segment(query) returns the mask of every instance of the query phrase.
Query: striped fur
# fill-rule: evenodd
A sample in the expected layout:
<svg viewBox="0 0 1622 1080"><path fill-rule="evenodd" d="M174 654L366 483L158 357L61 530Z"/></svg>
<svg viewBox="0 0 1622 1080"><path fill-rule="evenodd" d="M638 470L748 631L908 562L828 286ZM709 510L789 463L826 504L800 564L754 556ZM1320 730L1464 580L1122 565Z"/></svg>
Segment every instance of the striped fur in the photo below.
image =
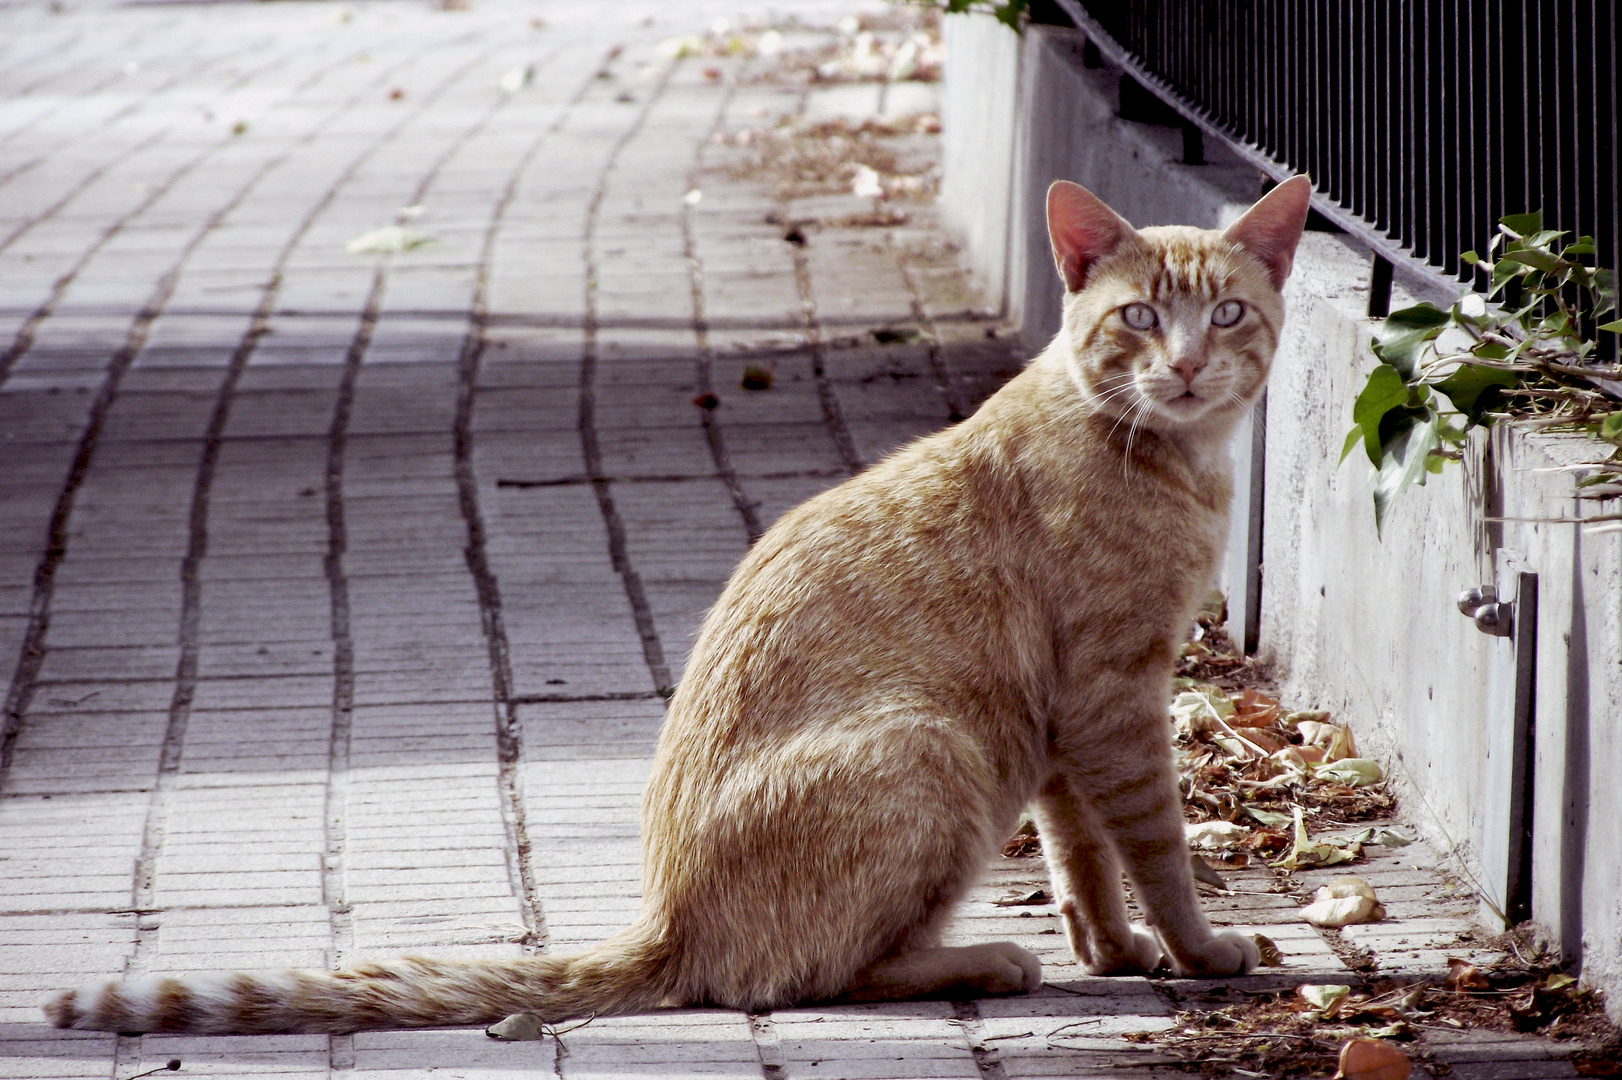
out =
<svg viewBox="0 0 1622 1080"><path fill-rule="evenodd" d="M418 957L364 964L345 971L289 970L259 973L215 973L181 976L150 976L122 982L105 981L60 994L44 1008L57 1027L127 1032L270 1033L348 1033L364 1029L488 1024L515 1012L532 1011L546 1020L649 1010L662 1004L667 993L668 950L634 928L584 954L474 962L440 961Z"/></svg>
<svg viewBox="0 0 1622 1080"><path fill-rule="evenodd" d="M635 926L584 955L459 963L410 958L340 971L157 977L103 983L61 995L45 1008L58 1026L118 1031L344 1032L381 1027L476 1024L524 1010L549 1021L703 1003L757 1011L803 1001L1019 993L1040 983L1037 958L1008 943L941 949L940 927L1024 805L1034 808L1072 949L1094 973L1145 971L1165 958L1180 975L1229 975L1255 964L1255 948L1238 934L1214 935L1198 905L1188 864L1165 710L1174 653L1220 554L1230 486L1226 438L1262 387L1283 320L1280 289L1304 221L1310 187L1300 178L1282 185L1224 233L1131 227L1082 188L1060 183L1050 192L1049 217L1058 268L1068 288L1063 329L1048 348L966 422L914 444L783 516L744 559L705 622L663 728L643 807L644 907ZM1124 868L1153 929L1130 926L1119 882ZM1236 321L1216 315L1225 300L1243 304Z"/></svg>

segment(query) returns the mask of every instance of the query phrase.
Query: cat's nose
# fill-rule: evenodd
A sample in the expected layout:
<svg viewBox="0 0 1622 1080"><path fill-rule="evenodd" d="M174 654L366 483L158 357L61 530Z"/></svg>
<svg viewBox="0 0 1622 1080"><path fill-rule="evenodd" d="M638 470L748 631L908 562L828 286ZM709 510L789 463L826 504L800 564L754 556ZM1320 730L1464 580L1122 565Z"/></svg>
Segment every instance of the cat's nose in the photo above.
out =
<svg viewBox="0 0 1622 1080"><path fill-rule="evenodd" d="M1206 358L1202 355L1196 354L1187 354L1177 358L1170 366L1183 378L1185 385L1191 387L1194 380L1207 364Z"/></svg>

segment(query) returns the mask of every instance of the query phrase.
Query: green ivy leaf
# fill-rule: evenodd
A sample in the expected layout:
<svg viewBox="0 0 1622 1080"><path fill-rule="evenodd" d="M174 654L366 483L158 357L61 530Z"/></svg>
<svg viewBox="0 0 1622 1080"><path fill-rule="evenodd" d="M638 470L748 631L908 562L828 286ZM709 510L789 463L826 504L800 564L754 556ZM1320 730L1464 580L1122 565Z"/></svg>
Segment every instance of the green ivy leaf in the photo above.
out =
<svg viewBox="0 0 1622 1080"><path fill-rule="evenodd" d="M1615 271L1607 268L1601 268L1591 271L1592 287L1595 294L1595 304L1592 314L1596 316L1604 315L1616 307L1617 284Z"/></svg>
<svg viewBox="0 0 1622 1080"><path fill-rule="evenodd" d="M1445 379L1435 385L1435 389L1446 395L1455 409L1465 414L1471 427L1480 424L1485 413L1501 400L1501 390L1518 384L1522 377L1520 373L1466 363L1461 365Z"/></svg>
<svg viewBox="0 0 1622 1080"><path fill-rule="evenodd" d="M1541 211L1533 211L1527 213L1507 215L1500 218L1499 223L1515 233L1523 237L1542 230L1542 222Z"/></svg>
<svg viewBox="0 0 1622 1080"><path fill-rule="evenodd" d="M1559 257L1547 251L1536 249L1521 249L1506 252L1501 256L1499 262L1520 263L1552 276L1559 276L1565 271L1566 265Z"/></svg>
<svg viewBox="0 0 1622 1080"><path fill-rule="evenodd" d="M1403 437L1390 444L1383 454L1374 481L1374 499L1377 535L1382 534L1384 520L1391 506L1402 493L1416 482L1423 484L1429 458L1438 445L1437 419L1433 416L1425 420L1414 424Z"/></svg>
<svg viewBox="0 0 1622 1080"><path fill-rule="evenodd" d="M1529 273L1528 269L1523 265L1509 261L1502 257L1494 264L1491 274L1491 279L1489 295L1495 295L1511 280Z"/></svg>
<svg viewBox="0 0 1622 1080"><path fill-rule="evenodd" d="M1382 463L1385 454L1395 444L1405 440L1408 434L1416 424L1436 418L1437 414L1433 407L1416 407L1405 405L1389 411L1381 418L1378 429Z"/></svg>
<svg viewBox="0 0 1622 1080"><path fill-rule="evenodd" d="M1610 441L1622 440L1622 411L1609 413L1600 424L1599 433L1601 438Z"/></svg>
<svg viewBox="0 0 1622 1080"><path fill-rule="evenodd" d="M1416 363L1416 355L1426 343L1438 336L1452 320L1452 314L1427 303L1420 304L1393 312L1386 318L1374 345L1374 352L1386 364L1391 366L1402 379L1412 379Z"/></svg>
<svg viewBox="0 0 1622 1080"><path fill-rule="evenodd" d="M1599 325L1596 329L1601 331L1622 334L1622 319Z"/></svg>
<svg viewBox="0 0 1622 1080"><path fill-rule="evenodd" d="M1520 242L1524 247L1541 248L1547 248L1556 240L1565 235L1565 231L1549 230L1536 230L1531 233L1523 236Z"/></svg>
<svg viewBox="0 0 1622 1080"><path fill-rule="evenodd" d="M1466 429L1458 426L1454 421L1443 421L1438 428L1438 435L1441 440L1455 446L1462 446L1467 440Z"/></svg>
<svg viewBox="0 0 1622 1080"><path fill-rule="evenodd" d="M1337 464L1343 463L1352 450L1360 444L1365 438L1364 430L1360 424L1355 424L1347 433L1339 459Z"/></svg>
<svg viewBox="0 0 1622 1080"><path fill-rule="evenodd" d="M1363 390L1355 401L1353 411L1354 433L1361 432L1367 454L1372 465L1379 465L1382 453L1380 429L1383 418L1392 410L1404 406L1410 390L1396 369L1387 364L1380 364L1371 373ZM1349 434L1347 448L1351 446Z"/></svg>

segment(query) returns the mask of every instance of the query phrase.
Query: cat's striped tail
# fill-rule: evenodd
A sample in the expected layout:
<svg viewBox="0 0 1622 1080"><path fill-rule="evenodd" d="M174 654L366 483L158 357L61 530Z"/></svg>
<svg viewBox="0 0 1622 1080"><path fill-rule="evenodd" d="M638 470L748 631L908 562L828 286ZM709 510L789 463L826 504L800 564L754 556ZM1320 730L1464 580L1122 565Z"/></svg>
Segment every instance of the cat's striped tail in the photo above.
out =
<svg viewBox="0 0 1622 1080"><path fill-rule="evenodd" d="M171 1031L226 1034L312 1033L346 1034L357 1030L487 1024L517 1012L533 1012L545 1022L650 1010L664 1002L671 992L671 957L665 944L634 927L582 954L485 961L441 961L416 957L366 964L340 971L295 970L146 977L125 981L105 981L62 993L43 1007L57 1027L132 1033Z"/></svg>

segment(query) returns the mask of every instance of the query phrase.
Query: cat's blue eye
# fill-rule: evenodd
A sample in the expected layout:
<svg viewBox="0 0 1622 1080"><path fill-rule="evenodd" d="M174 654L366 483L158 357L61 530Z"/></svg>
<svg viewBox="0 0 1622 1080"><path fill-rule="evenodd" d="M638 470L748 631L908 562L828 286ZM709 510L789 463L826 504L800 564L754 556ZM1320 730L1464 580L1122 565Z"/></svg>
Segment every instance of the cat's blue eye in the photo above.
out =
<svg viewBox="0 0 1622 1080"><path fill-rule="evenodd" d="M1234 325L1241 319L1244 313L1244 306L1239 300L1227 300L1216 306L1211 315L1211 321L1215 326L1226 327Z"/></svg>
<svg viewBox="0 0 1622 1080"><path fill-rule="evenodd" d="M1147 330L1153 328L1157 322L1157 316L1153 308L1147 304L1138 302L1127 305L1121 309L1121 316L1128 326L1137 330Z"/></svg>

